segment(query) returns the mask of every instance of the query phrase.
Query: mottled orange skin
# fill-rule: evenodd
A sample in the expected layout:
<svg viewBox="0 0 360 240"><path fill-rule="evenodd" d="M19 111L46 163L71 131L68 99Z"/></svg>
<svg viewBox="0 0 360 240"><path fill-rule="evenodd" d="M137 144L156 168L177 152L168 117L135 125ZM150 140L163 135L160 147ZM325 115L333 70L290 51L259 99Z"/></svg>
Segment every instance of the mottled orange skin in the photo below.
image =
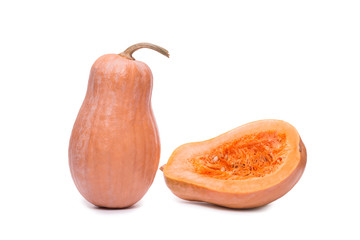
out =
<svg viewBox="0 0 360 240"><path fill-rule="evenodd" d="M252 208L263 206L283 196L294 187L301 177L304 171L307 160L307 155L306 148L296 130L289 124L279 120L261 120L240 127L209 140L200 142L184 144L176 149L171 156L167 164L160 168L164 173L165 181L170 190L177 196L185 200L206 202L229 208L243 209ZM262 178L257 178L253 184L251 179L245 181L239 180L220 180L195 173L186 161L186 157L206 151L238 136L241 136L244 129L252 129L247 132L260 131L265 128L276 130L276 127L282 128L284 126L291 130L286 130L287 135L292 138L290 149L291 153L285 161L290 162L292 166L287 168L279 169L279 173Z"/></svg>
<svg viewBox="0 0 360 240"><path fill-rule="evenodd" d="M80 110L72 131L69 148L69 163L72 176L76 186L85 199L97 206L111 208L123 208L131 206L140 200L151 186L158 167L160 155L160 141L157 127L151 106L152 80L152 74L150 69L145 63L127 58L116 54L107 54L96 60L91 69L86 96Z"/></svg>

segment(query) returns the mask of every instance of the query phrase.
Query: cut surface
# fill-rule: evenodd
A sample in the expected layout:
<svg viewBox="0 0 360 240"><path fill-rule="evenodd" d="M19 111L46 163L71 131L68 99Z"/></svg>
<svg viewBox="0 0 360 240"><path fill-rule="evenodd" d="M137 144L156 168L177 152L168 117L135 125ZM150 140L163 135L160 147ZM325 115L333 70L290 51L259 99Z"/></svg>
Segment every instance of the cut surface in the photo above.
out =
<svg viewBox="0 0 360 240"><path fill-rule="evenodd" d="M207 152L189 159L188 162L192 167L194 172L206 176L223 180L240 180L259 177L263 177L268 174L275 172L282 164L287 154L287 147L286 134L275 131L264 131L254 134L248 134L219 146L218 147Z"/></svg>
<svg viewBox="0 0 360 240"><path fill-rule="evenodd" d="M249 123L238 127L211 139L200 142L187 143L174 150L163 170L165 181L170 190L177 196L186 200L207 202L226 207L235 208L252 208L265 205L279 198L291 190L301 177L306 165L307 157L306 149L296 129L287 122L273 119L268 119Z"/></svg>

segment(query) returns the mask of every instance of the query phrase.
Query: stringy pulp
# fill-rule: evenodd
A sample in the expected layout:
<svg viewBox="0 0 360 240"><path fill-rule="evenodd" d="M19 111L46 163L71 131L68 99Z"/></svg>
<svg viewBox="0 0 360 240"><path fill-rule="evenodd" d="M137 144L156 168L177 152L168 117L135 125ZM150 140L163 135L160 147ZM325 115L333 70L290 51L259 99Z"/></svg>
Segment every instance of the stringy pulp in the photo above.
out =
<svg viewBox="0 0 360 240"><path fill-rule="evenodd" d="M206 154L198 156L189 160L193 167L195 172L200 174L219 179L228 180L240 180L257 177L262 177L277 170L286 156L286 135L277 133L276 131L268 131L255 134L246 135L231 142L226 143Z"/></svg>

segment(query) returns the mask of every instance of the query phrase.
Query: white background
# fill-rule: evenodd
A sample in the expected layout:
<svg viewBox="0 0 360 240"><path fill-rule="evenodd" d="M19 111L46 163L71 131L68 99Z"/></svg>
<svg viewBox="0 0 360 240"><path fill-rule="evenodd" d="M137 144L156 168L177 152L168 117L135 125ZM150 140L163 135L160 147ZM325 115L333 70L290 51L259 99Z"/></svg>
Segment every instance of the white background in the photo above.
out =
<svg viewBox="0 0 360 240"><path fill-rule="evenodd" d="M0 6L0 122L0 220L0 239L326 239L359 239L359 218L360 118L359 114L360 46L360 1L176 1L38 1L1 1ZM205 204L187 202L175 197L165 185L162 174L158 172L152 186L143 199L132 208L121 210L106 210L96 208L83 199L73 184L68 166L67 148L73 123L85 95L90 67L96 59L105 53L119 53L132 44L145 41L168 48L171 55L170 60L151 50L139 50L133 57L148 64L153 71L154 81L152 104L160 132L162 147L160 164L164 164L174 149L187 142L206 140L245 123L261 119L273 118L287 121L297 128L308 150L308 163L303 176L295 187L284 197L264 207L252 210L232 210Z"/></svg>

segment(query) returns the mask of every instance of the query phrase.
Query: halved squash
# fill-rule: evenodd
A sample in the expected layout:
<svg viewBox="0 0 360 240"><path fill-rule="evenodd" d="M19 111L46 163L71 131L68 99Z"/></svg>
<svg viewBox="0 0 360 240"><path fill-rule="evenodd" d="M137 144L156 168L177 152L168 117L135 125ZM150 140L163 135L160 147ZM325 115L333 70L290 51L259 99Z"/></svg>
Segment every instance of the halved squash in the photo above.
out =
<svg viewBox="0 0 360 240"><path fill-rule="evenodd" d="M184 144L175 150L166 164L162 168L167 186L177 196L186 200L206 202L230 208L251 208L263 206L283 196L296 184L302 175L305 167L307 158L306 149L296 129L287 122L279 120L260 120L239 127L212 139L206 141Z"/></svg>

